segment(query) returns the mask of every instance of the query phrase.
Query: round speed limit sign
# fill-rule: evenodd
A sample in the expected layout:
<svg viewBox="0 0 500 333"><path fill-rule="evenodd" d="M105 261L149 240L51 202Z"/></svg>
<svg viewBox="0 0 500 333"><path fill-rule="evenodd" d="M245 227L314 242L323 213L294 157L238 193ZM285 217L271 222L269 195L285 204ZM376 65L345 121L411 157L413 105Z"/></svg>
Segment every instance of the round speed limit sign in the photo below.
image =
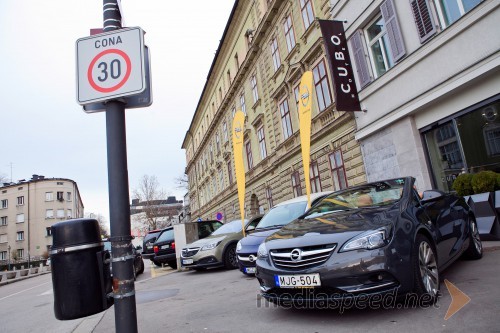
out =
<svg viewBox="0 0 500 333"><path fill-rule="evenodd" d="M141 93L146 87L144 59L144 50L143 31L139 28L126 28L77 40L77 97L78 103L83 105Z"/></svg>

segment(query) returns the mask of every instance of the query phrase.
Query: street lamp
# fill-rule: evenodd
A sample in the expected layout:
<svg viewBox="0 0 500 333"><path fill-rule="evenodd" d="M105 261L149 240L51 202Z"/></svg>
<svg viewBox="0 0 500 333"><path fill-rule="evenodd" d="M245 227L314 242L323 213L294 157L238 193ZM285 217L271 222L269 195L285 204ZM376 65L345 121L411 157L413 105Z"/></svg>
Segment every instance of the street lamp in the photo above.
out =
<svg viewBox="0 0 500 333"><path fill-rule="evenodd" d="M12 246L8 245L8 268L9 272L11 268L11 263L10 258L11 254L10 253L11 247Z"/></svg>

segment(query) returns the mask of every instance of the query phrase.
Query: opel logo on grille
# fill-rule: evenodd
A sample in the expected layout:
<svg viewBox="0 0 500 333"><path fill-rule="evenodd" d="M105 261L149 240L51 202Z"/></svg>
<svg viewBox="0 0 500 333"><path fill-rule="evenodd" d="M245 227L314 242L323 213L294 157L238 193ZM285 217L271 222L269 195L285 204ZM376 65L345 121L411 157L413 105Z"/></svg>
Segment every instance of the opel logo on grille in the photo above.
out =
<svg viewBox="0 0 500 333"><path fill-rule="evenodd" d="M302 250L300 249L295 249L291 251L290 256L291 260L294 261L300 261L302 256Z"/></svg>
<svg viewBox="0 0 500 333"><path fill-rule="evenodd" d="M250 255L248 258L248 259L250 262L254 262L255 260L255 256L254 255Z"/></svg>

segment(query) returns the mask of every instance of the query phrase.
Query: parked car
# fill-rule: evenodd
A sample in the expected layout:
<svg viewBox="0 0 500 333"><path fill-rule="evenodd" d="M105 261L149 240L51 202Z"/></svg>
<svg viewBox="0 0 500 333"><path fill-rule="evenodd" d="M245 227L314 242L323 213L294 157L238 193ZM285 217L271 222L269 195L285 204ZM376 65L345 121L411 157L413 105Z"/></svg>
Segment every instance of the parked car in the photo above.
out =
<svg viewBox="0 0 500 333"><path fill-rule="evenodd" d="M167 228L154 230L148 232L144 238L143 243L143 257L146 259L150 259L155 265L159 266L163 263L168 263L164 259L159 260L155 260L156 254L154 250L154 246L160 234L166 229L173 228L168 226ZM202 220L204 221L196 222L198 225L198 238L201 239L206 237L223 225L222 221L214 220Z"/></svg>
<svg viewBox="0 0 500 333"><path fill-rule="evenodd" d="M176 259L175 246L174 231L173 227L169 227L162 230L162 231L155 242L153 246L154 256L151 260L155 265L160 266L163 264L167 264L171 267L175 269L177 268L177 263Z"/></svg>
<svg viewBox="0 0 500 333"><path fill-rule="evenodd" d="M253 232L239 241L236 250L238 263L240 271L247 275L255 275L255 262L257 258L257 251L260 244L270 235L305 212L307 208L307 196L303 195L280 203L276 205L267 213L264 216ZM327 195L332 192L311 193L311 206Z"/></svg>
<svg viewBox="0 0 500 333"><path fill-rule="evenodd" d="M182 251L181 258L181 263L183 267L190 268L197 270L202 270L213 267L224 267L227 269L233 269L238 267L235 250L237 242L243 237L243 226L241 220L235 220L225 224L211 234L210 236L187 245ZM254 229L262 217L262 214L249 220L244 220L246 232Z"/></svg>
<svg viewBox="0 0 500 333"><path fill-rule="evenodd" d="M446 194L437 190L424 191L421 198L414 188L415 178L406 177L370 183L334 193L324 198L308 212L269 237L259 246L256 273L263 297L278 304L307 292L307 301L339 301L339 297L393 293L401 294L412 292L427 298L432 302L436 300L440 285L440 273L464 254L469 258L478 259L482 257L482 247L474 214L463 198L452 194Z"/></svg>
<svg viewBox="0 0 500 333"><path fill-rule="evenodd" d="M143 258L142 256L133 245L132 247L132 252L134 256L134 280L137 275L144 273L144 267L145 269ZM110 255L111 253L111 242L105 238L104 243L104 249L109 251Z"/></svg>

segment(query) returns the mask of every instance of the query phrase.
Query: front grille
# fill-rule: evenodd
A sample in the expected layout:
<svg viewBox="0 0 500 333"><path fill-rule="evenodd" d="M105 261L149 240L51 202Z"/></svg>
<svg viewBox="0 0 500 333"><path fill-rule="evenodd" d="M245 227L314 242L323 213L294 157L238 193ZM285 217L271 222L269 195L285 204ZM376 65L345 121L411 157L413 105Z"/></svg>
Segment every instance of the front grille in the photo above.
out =
<svg viewBox="0 0 500 333"><path fill-rule="evenodd" d="M272 259L276 267L288 269L304 269L323 264L329 257L335 248L337 244L326 244L328 245L313 246L298 248L271 250L270 253Z"/></svg>
<svg viewBox="0 0 500 333"><path fill-rule="evenodd" d="M242 262L242 264L246 266L251 267L255 266L255 262L257 259L257 254L240 254L242 255L238 255L238 259Z"/></svg>
<svg viewBox="0 0 500 333"><path fill-rule="evenodd" d="M194 248L184 248L182 251L181 255L183 258L190 257L191 257L197 254L200 248L198 247Z"/></svg>

